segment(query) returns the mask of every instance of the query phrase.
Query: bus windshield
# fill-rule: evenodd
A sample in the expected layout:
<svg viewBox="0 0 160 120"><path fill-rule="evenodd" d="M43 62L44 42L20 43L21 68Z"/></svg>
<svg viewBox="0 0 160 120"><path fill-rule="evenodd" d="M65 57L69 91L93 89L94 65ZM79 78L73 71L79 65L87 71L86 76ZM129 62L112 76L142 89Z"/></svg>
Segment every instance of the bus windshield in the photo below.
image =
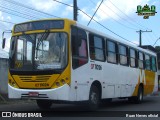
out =
<svg viewBox="0 0 160 120"><path fill-rule="evenodd" d="M18 36L16 36L12 37L11 41L10 56L10 69L29 71L36 70L42 70L59 69L63 69L67 64L67 34L62 32L51 33L49 32L43 32L45 33L31 34L25 34Z"/></svg>

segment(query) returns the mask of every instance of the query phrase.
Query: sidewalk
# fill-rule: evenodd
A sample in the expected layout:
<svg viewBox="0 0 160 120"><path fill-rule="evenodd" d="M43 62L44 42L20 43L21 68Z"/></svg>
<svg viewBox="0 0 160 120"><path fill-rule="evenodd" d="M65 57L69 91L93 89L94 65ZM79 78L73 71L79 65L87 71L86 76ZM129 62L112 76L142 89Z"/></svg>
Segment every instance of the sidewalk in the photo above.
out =
<svg viewBox="0 0 160 120"><path fill-rule="evenodd" d="M29 103L35 101L33 100L21 100L13 99L9 99L7 94L0 94L0 105L5 104L14 103L18 103L16 102L21 103Z"/></svg>
<svg viewBox="0 0 160 120"><path fill-rule="evenodd" d="M9 102L8 95L7 94L0 94L0 103L7 103L8 100Z"/></svg>

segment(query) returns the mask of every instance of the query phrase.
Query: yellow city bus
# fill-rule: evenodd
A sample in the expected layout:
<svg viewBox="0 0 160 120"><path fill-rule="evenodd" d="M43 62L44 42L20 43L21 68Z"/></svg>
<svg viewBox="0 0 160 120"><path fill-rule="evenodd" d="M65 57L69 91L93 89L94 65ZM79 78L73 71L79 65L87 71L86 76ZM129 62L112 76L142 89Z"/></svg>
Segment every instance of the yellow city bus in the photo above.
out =
<svg viewBox="0 0 160 120"><path fill-rule="evenodd" d="M12 34L9 57L8 94L10 99L32 99L36 100L39 107L42 108L50 108L53 102L86 102L89 109L94 110L98 107L101 100L116 98L126 98L140 104L143 100L143 96L150 94L158 90L157 69L157 58L155 53L141 48L128 43L123 42L112 37L97 31L84 26L72 20L66 19L48 19L46 20L41 20L33 21L17 24L13 27Z"/></svg>

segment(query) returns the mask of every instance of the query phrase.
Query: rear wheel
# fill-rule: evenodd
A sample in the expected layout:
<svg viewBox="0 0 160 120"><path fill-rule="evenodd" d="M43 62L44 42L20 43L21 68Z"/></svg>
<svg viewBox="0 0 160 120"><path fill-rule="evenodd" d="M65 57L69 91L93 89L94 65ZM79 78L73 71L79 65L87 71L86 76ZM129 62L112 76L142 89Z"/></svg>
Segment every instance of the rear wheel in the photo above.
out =
<svg viewBox="0 0 160 120"><path fill-rule="evenodd" d="M97 109L99 105L100 101L100 94L98 88L95 86L93 84L90 90L89 99L89 110L93 111Z"/></svg>
<svg viewBox="0 0 160 120"><path fill-rule="evenodd" d="M49 109L51 107L52 103L52 101L48 100L37 100L37 104L39 108L44 109Z"/></svg>
<svg viewBox="0 0 160 120"><path fill-rule="evenodd" d="M138 104L141 103L142 103L143 99L143 87L141 86L139 86L138 93L136 97L134 98L134 102Z"/></svg>

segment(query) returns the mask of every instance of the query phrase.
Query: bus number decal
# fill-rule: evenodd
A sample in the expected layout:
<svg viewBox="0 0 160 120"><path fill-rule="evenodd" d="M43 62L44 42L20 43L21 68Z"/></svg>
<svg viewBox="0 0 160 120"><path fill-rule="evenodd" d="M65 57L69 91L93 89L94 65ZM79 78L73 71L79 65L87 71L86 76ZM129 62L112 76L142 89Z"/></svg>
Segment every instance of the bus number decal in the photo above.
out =
<svg viewBox="0 0 160 120"><path fill-rule="evenodd" d="M91 64L91 69L94 69L94 64Z"/></svg>
<svg viewBox="0 0 160 120"><path fill-rule="evenodd" d="M35 87L49 87L49 84L47 83L37 83L36 82Z"/></svg>
<svg viewBox="0 0 160 120"><path fill-rule="evenodd" d="M91 64L91 69L100 70L102 70L102 66L97 64Z"/></svg>

